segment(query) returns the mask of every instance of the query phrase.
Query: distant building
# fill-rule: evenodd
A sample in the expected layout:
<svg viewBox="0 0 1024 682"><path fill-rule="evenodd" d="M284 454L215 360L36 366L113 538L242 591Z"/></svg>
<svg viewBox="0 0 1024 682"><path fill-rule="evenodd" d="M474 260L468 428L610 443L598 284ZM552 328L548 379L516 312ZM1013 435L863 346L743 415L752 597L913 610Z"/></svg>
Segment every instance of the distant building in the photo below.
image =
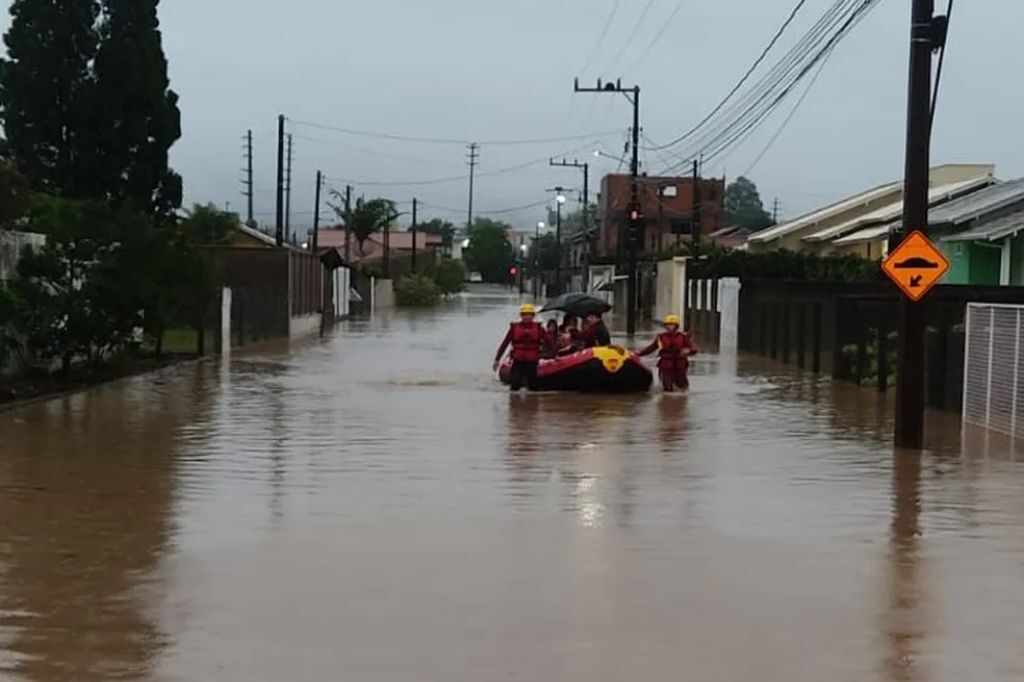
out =
<svg viewBox="0 0 1024 682"><path fill-rule="evenodd" d="M384 255L384 233L373 233L361 246L353 235L350 251L350 262L355 263L382 259ZM318 247L322 249L337 248L341 254L345 252L346 233L345 229L329 228L318 231ZM404 231L391 231L388 235L388 243L391 254L395 256L413 251L413 233ZM417 232L415 242L417 251L421 252L439 250L442 245L442 236Z"/></svg>
<svg viewBox="0 0 1024 682"><path fill-rule="evenodd" d="M639 197L644 226L641 253L654 254L671 249L678 241L689 241L692 230L694 210L694 179L690 177L668 177L640 176L639 181ZM602 179L597 212L598 230L593 254L600 259L620 256L629 221L628 209L632 191L632 177L627 174L609 174ZM716 232L721 228L724 196L724 181L720 179L700 179L700 227L702 236Z"/></svg>

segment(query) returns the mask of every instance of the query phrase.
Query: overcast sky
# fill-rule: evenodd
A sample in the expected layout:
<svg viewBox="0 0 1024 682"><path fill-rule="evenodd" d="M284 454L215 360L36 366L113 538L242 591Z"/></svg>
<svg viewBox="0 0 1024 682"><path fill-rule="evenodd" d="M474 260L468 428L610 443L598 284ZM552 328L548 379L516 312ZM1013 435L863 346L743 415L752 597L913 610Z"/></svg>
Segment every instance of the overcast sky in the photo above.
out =
<svg viewBox="0 0 1024 682"><path fill-rule="evenodd" d="M368 182L427 180L466 175L465 149L459 145L408 143L342 134L297 123L304 122L375 132L466 140L537 139L606 132L606 136L555 143L482 147L476 201L480 212L543 202L548 186L580 186L580 173L538 165L495 176L485 173L564 153L593 163L595 177L616 169L616 162L593 157L595 146L618 156L632 116L629 104L619 97L572 94L572 80L578 74L588 86L598 75L642 86L642 128L655 143L670 140L701 119L750 66L797 0L685 0L658 44L637 64L680 0L653 0L643 22L637 22L650 0L622 0L614 23L586 71L582 71L616 0L291 0L282 3L216 0L172 0L161 3L162 28L173 88L180 94L184 134L172 153L173 164L184 176L187 202L215 202L241 211L242 134L250 127L255 135L257 219L272 224L276 115L286 114L295 137L293 226L310 225L315 171L322 168L334 188L354 180L356 193L407 201L415 196L427 204L457 211L423 208L422 216L465 221L466 181L416 186L374 186ZM840 46L781 135L750 173L768 205L776 195L787 218L830 200L899 177L902 170L910 0L883 0ZM934 138L933 162L992 162L1002 178L1024 175L1024 136L1020 136L1024 91L1018 85L1024 57L1017 46L1024 13L1022 0L960 0L955 6ZM705 167L705 173L733 178L748 171L797 102L798 89L760 129L732 152ZM770 65L820 16L833 0L810 0L764 66ZM540 208L501 215L519 226L532 226L544 210ZM652 152L644 163L650 173L658 172L668 163Z"/></svg>

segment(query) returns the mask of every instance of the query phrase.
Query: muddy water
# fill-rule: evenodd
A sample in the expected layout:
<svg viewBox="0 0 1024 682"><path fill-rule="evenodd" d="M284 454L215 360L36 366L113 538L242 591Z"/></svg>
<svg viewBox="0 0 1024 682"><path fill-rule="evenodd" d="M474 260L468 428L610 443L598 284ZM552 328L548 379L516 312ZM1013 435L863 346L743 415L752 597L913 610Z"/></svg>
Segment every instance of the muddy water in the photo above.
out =
<svg viewBox="0 0 1024 682"><path fill-rule="evenodd" d="M508 396L488 375L491 354L513 307L508 299L473 297L438 311L350 323L325 341L234 356L230 364L186 366L0 415L0 680L394 681L565 680L1016 680L1024 678L1024 467L1008 444L974 433L963 442L955 418L932 416L933 448L922 457L891 451L889 409L874 393L812 380L762 362L706 355L695 364L694 391L687 397Z"/></svg>

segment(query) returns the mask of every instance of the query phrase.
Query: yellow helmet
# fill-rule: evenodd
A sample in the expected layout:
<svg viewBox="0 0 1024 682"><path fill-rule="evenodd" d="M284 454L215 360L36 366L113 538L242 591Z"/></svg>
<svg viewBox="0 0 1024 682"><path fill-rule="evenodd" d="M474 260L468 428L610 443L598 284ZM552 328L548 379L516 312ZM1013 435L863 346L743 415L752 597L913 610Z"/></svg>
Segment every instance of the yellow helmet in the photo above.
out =
<svg viewBox="0 0 1024 682"><path fill-rule="evenodd" d="M680 318L676 315L672 314L665 317L662 322L665 325L671 325L680 326Z"/></svg>
<svg viewBox="0 0 1024 682"><path fill-rule="evenodd" d="M530 314L531 315L536 314L536 309L534 305L530 304L523 304L519 309L519 313L522 315Z"/></svg>

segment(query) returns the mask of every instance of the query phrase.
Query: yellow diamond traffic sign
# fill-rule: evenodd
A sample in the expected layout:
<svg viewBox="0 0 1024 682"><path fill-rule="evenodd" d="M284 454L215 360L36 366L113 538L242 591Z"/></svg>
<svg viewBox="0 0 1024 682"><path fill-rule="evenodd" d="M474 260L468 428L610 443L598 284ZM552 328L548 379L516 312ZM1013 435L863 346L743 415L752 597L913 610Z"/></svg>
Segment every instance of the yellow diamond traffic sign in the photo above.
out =
<svg viewBox="0 0 1024 682"><path fill-rule="evenodd" d="M891 253L883 263L882 268L886 274L911 301L919 301L948 272L950 265L948 261L935 245L920 231L914 231Z"/></svg>

